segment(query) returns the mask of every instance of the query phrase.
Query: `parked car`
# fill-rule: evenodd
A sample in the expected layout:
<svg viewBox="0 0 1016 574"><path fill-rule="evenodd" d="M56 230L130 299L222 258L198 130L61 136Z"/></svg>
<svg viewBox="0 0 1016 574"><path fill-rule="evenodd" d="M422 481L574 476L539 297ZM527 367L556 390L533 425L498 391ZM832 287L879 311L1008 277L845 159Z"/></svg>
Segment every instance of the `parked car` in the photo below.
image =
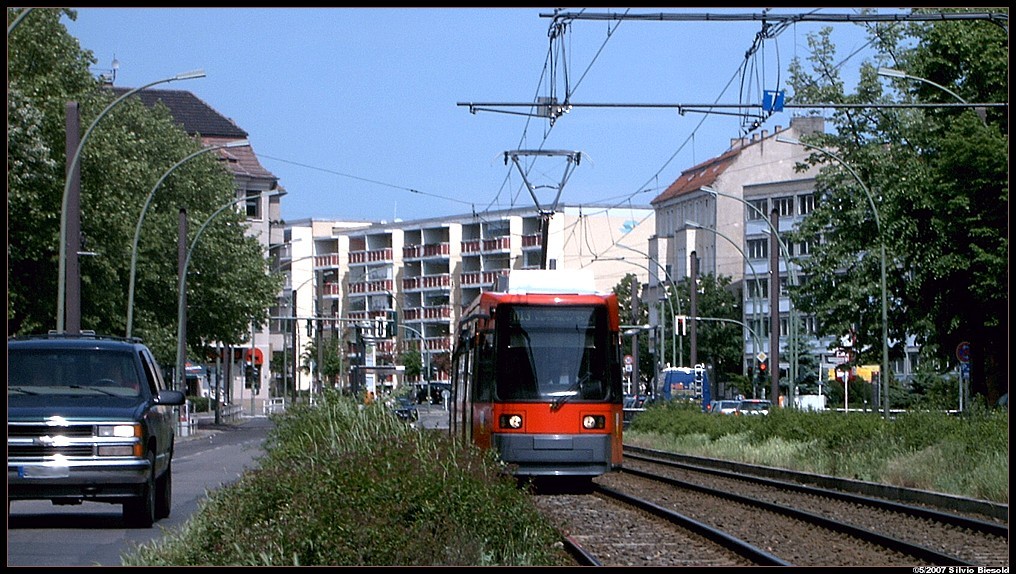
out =
<svg viewBox="0 0 1016 574"><path fill-rule="evenodd" d="M712 414L719 414L728 415L736 413L737 408L741 401L735 400L717 400L711 402L708 412Z"/></svg>
<svg viewBox="0 0 1016 574"><path fill-rule="evenodd" d="M767 415L771 406L771 402L768 400L750 399L748 400L741 400L736 409L736 415Z"/></svg>
<svg viewBox="0 0 1016 574"><path fill-rule="evenodd" d="M121 504L124 520L131 526L145 528L170 515L172 488L172 462L178 414L174 407L185 403L184 392L166 389L160 368L146 345L135 339L105 337L86 332L79 334L52 334L8 339L8 505L13 500L48 500L57 505L77 505L85 501Z"/></svg>
<svg viewBox="0 0 1016 574"><path fill-rule="evenodd" d="M419 412L416 406L409 397L396 397L391 406L391 410L399 419L408 422L415 422L419 420Z"/></svg>

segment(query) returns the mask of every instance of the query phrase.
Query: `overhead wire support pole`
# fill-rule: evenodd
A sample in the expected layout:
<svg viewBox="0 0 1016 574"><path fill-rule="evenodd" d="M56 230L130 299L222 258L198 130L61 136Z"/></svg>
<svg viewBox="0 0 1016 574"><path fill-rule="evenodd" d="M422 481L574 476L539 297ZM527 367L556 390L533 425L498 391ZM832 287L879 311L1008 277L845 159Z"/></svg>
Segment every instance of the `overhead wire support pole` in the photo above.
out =
<svg viewBox="0 0 1016 574"><path fill-rule="evenodd" d="M793 23L810 22L914 22L927 21L936 22L950 20L973 20L1008 21L1008 14L999 12L953 13L944 12L924 13L895 13L891 14L811 13L788 14L760 13L736 13L732 14L714 13L676 13L666 12L644 13L632 13L628 11L622 13L581 11L583 12L569 12L541 13L540 18L551 18L555 20L626 20L653 21L711 21L715 22L758 21Z"/></svg>
<svg viewBox="0 0 1016 574"><path fill-rule="evenodd" d="M581 152L562 150L516 150L504 152L505 165L510 158L518 170L529 192L540 215L541 225L541 269L547 269L549 229L550 220L556 211L564 187L571 174L581 161ZM551 205L546 208L542 205L535 191L538 187L554 187L552 186L535 186L529 180L526 171L519 162L519 156L535 156L567 156L568 162L559 184L555 187L556 193Z"/></svg>

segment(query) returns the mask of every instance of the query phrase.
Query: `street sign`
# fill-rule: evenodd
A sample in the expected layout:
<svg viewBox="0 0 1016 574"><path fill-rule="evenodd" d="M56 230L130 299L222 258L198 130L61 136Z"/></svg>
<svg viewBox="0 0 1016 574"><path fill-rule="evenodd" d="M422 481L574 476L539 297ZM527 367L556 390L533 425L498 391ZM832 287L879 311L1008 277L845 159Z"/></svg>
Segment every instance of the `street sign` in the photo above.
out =
<svg viewBox="0 0 1016 574"><path fill-rule="evenodd" d="M956 348L956 356L958 360L962 363L969 363L970 359L970 343L965 341L958 344Z"/></svg>
<svg viewBox="0 0 1016 574"><path fill-rule="evenodd" d="M760 363L765 361L767 358L767 354L763 352L759 352L756 356L756 358Z"/></svg>

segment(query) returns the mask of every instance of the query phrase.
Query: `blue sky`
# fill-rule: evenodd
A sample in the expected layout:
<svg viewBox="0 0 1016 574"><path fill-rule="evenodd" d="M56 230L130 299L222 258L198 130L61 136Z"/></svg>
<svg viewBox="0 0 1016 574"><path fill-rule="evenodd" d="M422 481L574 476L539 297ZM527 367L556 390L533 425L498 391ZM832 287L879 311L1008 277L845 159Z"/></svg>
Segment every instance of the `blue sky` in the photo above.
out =
<svg viewBox="0 0 1016 574"><path fill-rule="evenodd" d="M245 130L260 160L290 193L283 199L283 219L402 220L447 216L510 207L535 207L526 181L546 206L560 189L562 202L645 206L687 168L727 150L730 140L746 133L746 120L730 113L706 114L646 105L759 103L762 89L782 89L792 57L807 58L807 34L829 25L851 90L862 57L871 56L859 24L804 23L792 25L765 43L741 74L760 25L760 21L625 21L575 20L566 30L556 66L555 94L563 100L566 74L575 107L551 126L546 119L518 115L525 107L505 106L473 113L461 103L527 103L550 94L550 8L77 8L77 21L64 20L69 31L97 60L94 73L107 72L115 58L119 63L115 85L132 88L199 68L207 77L158 86L190 91ZM521 155L530 167L525 180L504 152L535 149L581 152L580 162L569 171L565 155ZM639 13L762 14L764 8L640 9ZM774 14L804 13L855 14L851 8L773 9ZM760 129L788 126L791 109L768 118ZM587 12L604 13L625 9L591 8Z"/></svg>

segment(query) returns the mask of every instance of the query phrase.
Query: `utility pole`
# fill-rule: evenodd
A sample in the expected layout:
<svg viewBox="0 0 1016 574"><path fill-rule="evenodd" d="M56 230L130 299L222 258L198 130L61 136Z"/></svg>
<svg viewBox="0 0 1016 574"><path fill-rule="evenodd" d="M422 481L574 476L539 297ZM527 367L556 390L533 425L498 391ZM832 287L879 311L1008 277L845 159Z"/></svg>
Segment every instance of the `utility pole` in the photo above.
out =
<svg viewBox="0 0 1016 574"><path fill-rule="evenodd" d="M632 378L634 394L641 394L641 381L639 359L639 341L638 330L632 336L632 353L633 361ZM641 285L636 276L631 284L631 323L634 325L639 324L640 291Z"/></svg>
<svg viewBox="0 0 1016 574"><path fill-rule="evenodd" d="M771 387L771 401L774 406L779 406L779 369L780 312L779 307L780 281L778 263L778 245L779 215L778 210L774 207L770 213L770 221L772 232L769 237L770 311L769 358ZM788 260L788 270L790 264Z"/></svg>
<svg viewBox="0 0 1016 574"><path fill-rule="evenodd" d="M180 304L179 319L178 356L182 358L178 362L177 370L184 370L186 359L186 331L187 303L185 283L179 278L178 283L180 289L179 298ZM178 218L178 277L182 278L186 271L187 249L187 213L185 208L180 208ZM184 391L185 377L183 372L174 373L174 389Z"/></svg>
<svg viewBox="0 0 1016 574"><path fill-rule="evenodd" d="M697 355L697 302L699 262L696 251L692 251L690 265L690 322L690 363L693 367L698 364Z"/></svg>
<svg viewBox="0 0 1016 574"><path fill-rule="evenodd" d="M80 163L76 161L66 176L69 181L67 204L66 236L66 263L65 276L60 279L66 283L66 317L58 317L58 321L62 322L66 321L66 332L73 334L80 333L81 317L80 263L79 258L81 238L80 177ZM73 101L66 104L66 156L70 162L77 150L80 140L80 116L78 103Z"/></svg>

